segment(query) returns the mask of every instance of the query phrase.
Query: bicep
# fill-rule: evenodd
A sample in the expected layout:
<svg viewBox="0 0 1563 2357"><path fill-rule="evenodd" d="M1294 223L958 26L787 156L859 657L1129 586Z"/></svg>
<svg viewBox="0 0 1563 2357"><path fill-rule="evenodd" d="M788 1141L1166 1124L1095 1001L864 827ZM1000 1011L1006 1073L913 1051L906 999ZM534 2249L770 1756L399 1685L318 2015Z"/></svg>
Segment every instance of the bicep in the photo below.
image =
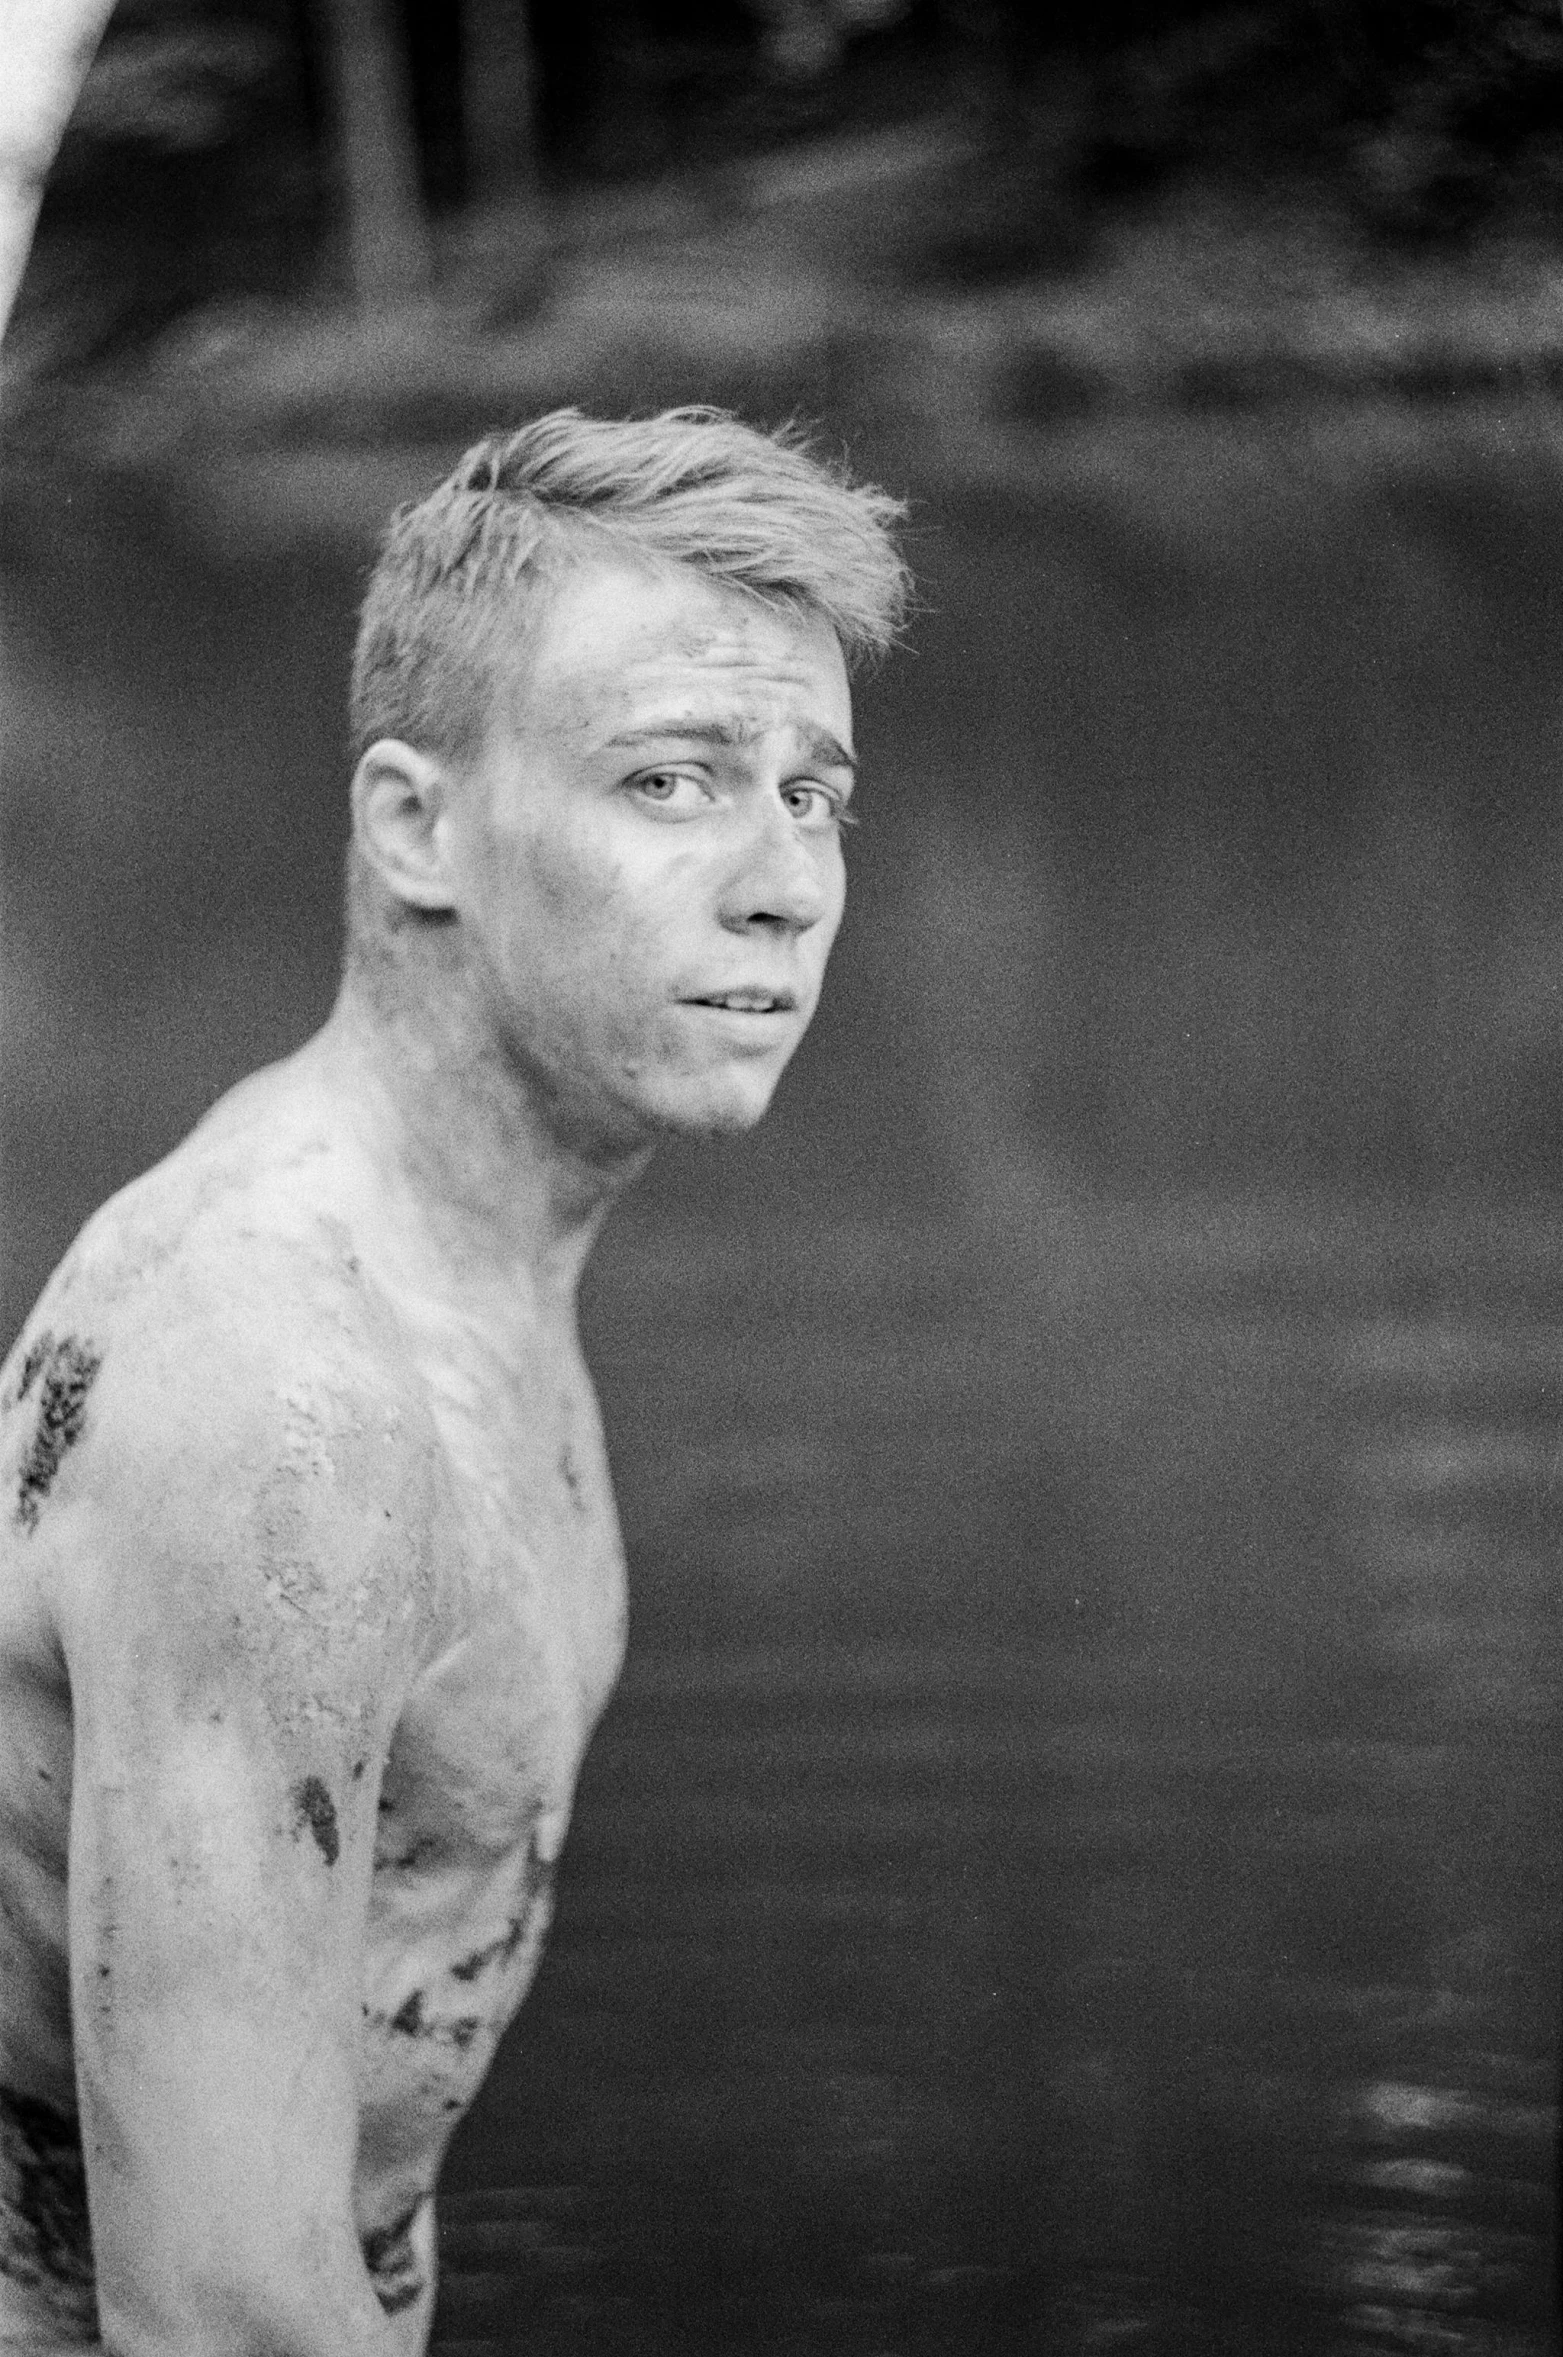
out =
<svg viewBox="0 0 1563 2357"><path fill-rule="evenodd" d="M196 2011L309 2014L346 2029L372 1856L375 1773L337 1725L269 1725L253 1698L233 1693L191 1717L160 1694L109 1687L89 1676L72 1678L75 1727L69 1875L70 1942L78 2027L98 2041L139 2019L191 2021Z"/></svg>
<svg viewBox="0 0 1563 2357"><path fill-rule="evenodd" d="M162 1743L140 1749L133 1764L104 1759L90 1732L77 1748L70 1854L70 1949L77 2074L99 2283L106 2311L146 2316L149 2341L175 2340L198 2273L210 2271L238 2298L296 2276L311 2232L335 2227L339 2269L346 2271L356 2122L354 2068L362 1910L351 1887L363 1837L352 1816L338 1813L334 1865L310 1833L290 1828L285 1797L290 1762L226 1728L172 1725L152 1715Z"/></svg>
<svg viewBox="0 0 1563 2357"><path fill-rule="evenodd" d="M100 2297L121 2321L126 2345L179 2341L193 2284L220 2283L234 2302L289 2286L290 2301L324 2268L316 2305L372 2300L357 2265L351 2211L363 1957L380 1769L407 1682L416 1639L394 1492L363 1485L279 1483L265 1442L230 1454L225 1485L185 1459L176 1497L139 1464L116 1513L91 1516L60 1616L75 1728L69 1890L73 2017Z"/></svg>
<svg viewBox="0 0 1563 2357"><path fill-rule="evenodd" d="M270 2006L285 1991L340 2010L352 1985L352 1942L367 1909L379 1771L408 1681L411 1651L398 1551L377 1499L328 1499L283 1518L239 1480L232 1494L161 1517L132 1515L84 1549L60 1623L71 1696L74 1756L70 1878L73 1970L94 1973L140 2007L182 2002L196 1987L229 2005Z"/></svg>

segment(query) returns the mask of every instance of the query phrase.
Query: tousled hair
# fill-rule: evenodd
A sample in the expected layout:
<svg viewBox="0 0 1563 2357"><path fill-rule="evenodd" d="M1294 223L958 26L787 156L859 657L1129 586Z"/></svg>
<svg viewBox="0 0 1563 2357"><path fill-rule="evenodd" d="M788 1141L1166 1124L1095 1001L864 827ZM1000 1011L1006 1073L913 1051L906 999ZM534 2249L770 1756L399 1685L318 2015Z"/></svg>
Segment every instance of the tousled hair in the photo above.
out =
<svg viewBox="0 0 1563 2357"><path fill-rule="evenodd" d="M720 409L686 405L642 420L600 421L568 407L477 443L433 493L397 511L388 528L363 604L352 674L351 720L355 752L388 735L445 758L468 758L482 738L501 665L524 632L536 592L560 566L598 549L690 566L766 604L818 617L834 630L849 664L888 649L907 612L910 576L892 535L905 507L818 454L796 428L759 431Z"/></svg>

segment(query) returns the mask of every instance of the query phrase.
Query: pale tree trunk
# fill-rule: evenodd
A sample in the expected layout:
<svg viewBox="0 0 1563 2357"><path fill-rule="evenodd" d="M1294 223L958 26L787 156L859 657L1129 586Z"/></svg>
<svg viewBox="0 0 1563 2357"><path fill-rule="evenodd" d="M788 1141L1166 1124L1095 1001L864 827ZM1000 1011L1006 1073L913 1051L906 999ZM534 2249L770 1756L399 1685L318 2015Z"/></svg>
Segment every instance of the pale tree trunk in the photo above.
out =
<svg viewBox="0 0 1563 2357"><path fill-rule="evenodd" d="M0 0L0 334L9 318L26 263L47 172L112 9L113 0Z"/></svg>
<svg viewBox="0 0 1563 2357"><path fill-rule="evenodd" d="M468 166L468 198L477 210L488 210L526 199L535 191L537 180L535 67L528 0L463 0L463 126Z"/></svg>
<svg viewBox="0 0 1563 2357"><path fill-rule="evenodd" d="M327 0L325 15L329 41L351 280L354 296L364 308L382 308L417 299L428 291L431 280L430 237L420 194L405 64L387 0Z"/></svg>

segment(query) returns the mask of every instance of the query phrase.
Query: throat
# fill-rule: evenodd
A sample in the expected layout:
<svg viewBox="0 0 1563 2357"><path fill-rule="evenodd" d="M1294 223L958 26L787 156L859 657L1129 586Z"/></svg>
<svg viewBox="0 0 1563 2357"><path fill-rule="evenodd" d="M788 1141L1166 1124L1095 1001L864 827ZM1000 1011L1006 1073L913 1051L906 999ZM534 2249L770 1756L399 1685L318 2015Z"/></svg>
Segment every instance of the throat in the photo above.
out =
<svg viewBox="0 0 1563 2357"><path fill-rule="evenodd" d="M508 1054L478 1010L442 1002L439 993L388 1012L366 994L351 968L332 1016L303 1056L313 1060L322 1092L341 1111L356 1146L363 1190L378 1225L396 1239L401 1258L441 1290L573 1298L582 1269L608 1211L651 1159L653 1140L618 1134L606 1113L597 1119L565 1102Z"/></svg>

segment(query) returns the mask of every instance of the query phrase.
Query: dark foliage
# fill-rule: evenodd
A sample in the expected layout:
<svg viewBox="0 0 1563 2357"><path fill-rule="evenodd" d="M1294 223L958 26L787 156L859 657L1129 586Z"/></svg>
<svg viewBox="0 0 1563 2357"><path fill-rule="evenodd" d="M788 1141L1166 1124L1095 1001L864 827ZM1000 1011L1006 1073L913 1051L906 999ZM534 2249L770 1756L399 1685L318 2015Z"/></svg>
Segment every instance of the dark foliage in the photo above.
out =
<svg viewBox="0 0 1563 2357"><path fill-rule="evenodd" d="M917 0L842 38L831 66L785 86L767 66L758 0L531 0L541 154L556 182L716 167L791 138L947 110L954 96L986 112L999 145L1031 163L1003 181L1004 220L978 226L969 261L982 276L1007 267L981 251L990 236L1046 268L1062 214L1137 202L1189 176L1316 182L1372 236L1393 242L1455 238L1543 210L1563 183L1563 24L1554 0L1262 0L1152 8L1143 0L1043 9L1018 0ZM111 247L98 267L123 290L111 313L154 326L201 295L268 290L330 263L332 124L321 65L321 0L132 0L117 13L58 163L43 230ZM402 0L392 13L403 40L426 199L458 212L470 188L462 125L463 13L434 0Z"/></svg>

